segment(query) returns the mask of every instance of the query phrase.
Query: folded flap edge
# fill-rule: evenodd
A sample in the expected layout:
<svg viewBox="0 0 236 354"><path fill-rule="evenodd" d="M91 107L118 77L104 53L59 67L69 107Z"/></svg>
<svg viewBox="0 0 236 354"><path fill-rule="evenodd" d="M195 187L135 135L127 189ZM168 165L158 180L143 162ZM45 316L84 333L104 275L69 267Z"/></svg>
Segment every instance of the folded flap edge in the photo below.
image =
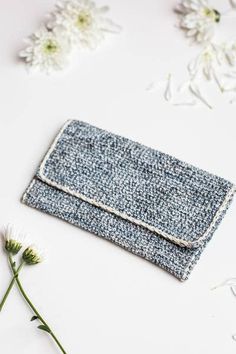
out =
<svg viewBox="0 0 236 354"><path fill-rule="evenodd" d="M57 143L64 131L70 123L75 120L68 120L62 127L47 152L40 165L39 170L37 177L45 183L60 190L73 196L81 199L84 201L102 209L137 225L143 227L156 234L182 247L192 248L200 246L208 237L211 233L221 216L227 208L230 201L233 195L236 191L236 186L232 186L227 193L221 205L218 209L212 221L207 229L203 234L199 236L197 240L191 241L187 241L180 238L174 235L169 234L143 221L130 216L125 213L111 207L88 197L78 192L73 191L69 188L54 181L45 176L44 171L45 165L51 154L55 148Z"/></svg>

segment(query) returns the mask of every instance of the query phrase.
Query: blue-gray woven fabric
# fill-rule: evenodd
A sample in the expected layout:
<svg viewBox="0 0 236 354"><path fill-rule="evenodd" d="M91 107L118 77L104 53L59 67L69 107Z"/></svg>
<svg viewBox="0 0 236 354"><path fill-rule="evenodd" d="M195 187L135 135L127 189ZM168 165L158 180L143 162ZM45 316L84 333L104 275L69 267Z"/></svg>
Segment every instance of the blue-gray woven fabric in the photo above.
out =
<svg viewBox="0 0 236 354"><path fill-rule="evenodd" d="M162 267L181 280L187 279L193 267L221 221L232 199L234 191L233 184L220 177L211 174L163 153L145 146L133 141L98 128L84 122L74 120L66 123L41 164L33 180L23 197L23 202L30 206L60 218L85 229L118 245Z"/></svg>

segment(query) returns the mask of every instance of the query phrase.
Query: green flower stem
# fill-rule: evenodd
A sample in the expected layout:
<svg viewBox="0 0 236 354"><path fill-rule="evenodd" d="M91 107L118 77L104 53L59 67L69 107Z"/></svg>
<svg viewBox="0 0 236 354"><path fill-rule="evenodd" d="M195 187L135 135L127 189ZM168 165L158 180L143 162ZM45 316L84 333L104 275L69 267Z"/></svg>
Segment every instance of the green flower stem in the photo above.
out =
<svg viewBox="0 0 236 354"><path fill-rule="evenodd" d="M15 265L11 256L10 254L9 256L9 260L13 274L14 274L14 278L21 293L27 303L32 310L34 314L41 323L47 328L47 332L49 333L56 343L60 349L63 354L67 354L65 350L51 329L34 306L29 298L25 292L22 285L20 281L17 272L17 268L16 270Z"/></svg>
<svg viewBox="0 0 236 354"><path fill-rule="evenodd" d="M16 279L24 264L23 260L22 262L19 266L15 272L13 277L4 296L3 297L3 298L0 304L0 311L1 311L5 303L12 288L16 280ZM12 263L14 264L13 260L12 258Z"/></svg>

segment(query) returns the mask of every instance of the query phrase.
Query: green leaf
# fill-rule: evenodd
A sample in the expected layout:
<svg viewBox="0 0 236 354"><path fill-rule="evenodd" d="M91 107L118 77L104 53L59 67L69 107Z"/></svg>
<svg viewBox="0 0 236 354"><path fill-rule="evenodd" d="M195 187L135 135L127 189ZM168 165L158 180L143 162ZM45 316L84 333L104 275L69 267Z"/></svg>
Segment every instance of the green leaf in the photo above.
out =
<svg viewBox="0 0 236 354"><path fill-rule="evenodd" d="M43 325L39 325L38 328L39 329L47 332L50 333L50 330L47 326Z"/></svg>
<svg viewBox="0 0 236 354"><path fill-rule="evenodd" d="M31 319L31 321L33 321L39 318L37 316L33 316Z"/></svg>

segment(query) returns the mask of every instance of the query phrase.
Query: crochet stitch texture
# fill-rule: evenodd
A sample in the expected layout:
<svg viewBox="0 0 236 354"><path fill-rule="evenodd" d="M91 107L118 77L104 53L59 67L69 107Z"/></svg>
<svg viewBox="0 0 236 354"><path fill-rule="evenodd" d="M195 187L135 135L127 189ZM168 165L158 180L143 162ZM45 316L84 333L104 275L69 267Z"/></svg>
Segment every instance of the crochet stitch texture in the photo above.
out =
<svg viewBox="0 0 236 354"><path fill-rule="evenodd" d="M181 280L186 280L190 273L223 217L233 197L235 190L233 184L220 177L211 174L168 155L140 144L131 140L100 129L84 122L73 120L65 124L49 149L34 178L23 197L23 202L28 205L72 223L108 240L162 267Z"/></svg>

